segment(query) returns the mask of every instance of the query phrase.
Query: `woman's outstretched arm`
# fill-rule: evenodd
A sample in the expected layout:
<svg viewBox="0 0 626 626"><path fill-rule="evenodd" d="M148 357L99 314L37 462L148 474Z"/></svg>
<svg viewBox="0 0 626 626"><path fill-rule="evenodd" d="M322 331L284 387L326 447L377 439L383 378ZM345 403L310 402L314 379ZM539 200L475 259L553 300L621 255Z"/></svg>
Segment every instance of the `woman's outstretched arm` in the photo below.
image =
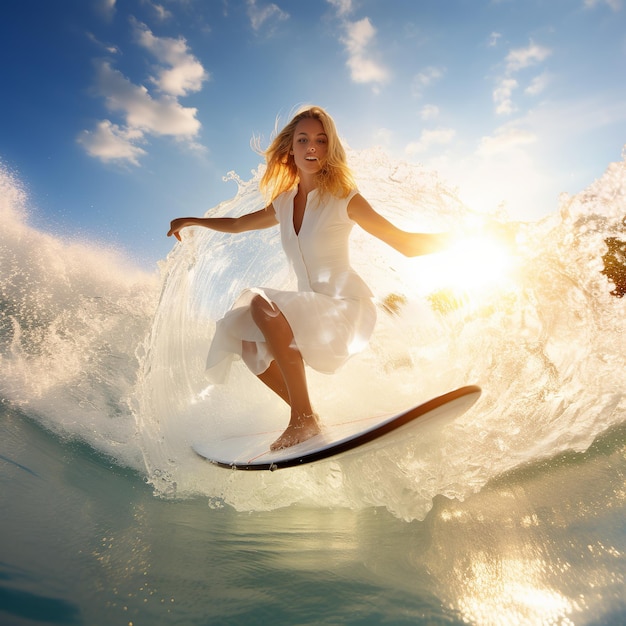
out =
<svg viewBox="0 0 626 626"><path fill-rule="evenodd" d="M198 226L226 233L238 233L253 230L269 228L278 224L273 205L269 205L261 210L235 218L224 217L214 218L183 217L172 220L170 226L167 236L173 236L181 242L180 231L184 228L190 226Z"/></svg>
<svg viewBox="0 0 626 626"><path fill-rule="evenodd" d="M351 200L348 206L349 217L367 232L389 245L406 256L410 257L434 253L441 251L448 247L452 240L452 235L448 233L413 233L401 230L379 214L372 207L361 195L357 194Z"/></svg>

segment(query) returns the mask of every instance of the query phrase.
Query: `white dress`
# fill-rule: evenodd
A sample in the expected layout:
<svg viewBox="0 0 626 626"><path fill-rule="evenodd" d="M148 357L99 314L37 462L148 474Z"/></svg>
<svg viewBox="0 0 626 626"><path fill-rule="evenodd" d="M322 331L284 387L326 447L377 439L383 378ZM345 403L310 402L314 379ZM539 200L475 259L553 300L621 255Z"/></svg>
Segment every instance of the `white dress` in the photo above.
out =
<svg viewBox="0 0 626 626"><path fill-rule="evenodd" d="M207 375L212 382L220 383L226 380L233 358L242 357L252 372L257 375L265 371L273 359L262 334L252 319L249 304L257 293L276 306L283 313L291 328L298 348L307 365L324 373L333 373L354 354L362 350L369 340L376 321L376 310L372 300L373 294L365 283L351 267L349 257L349 236L354 224L347 214L348 203L357 192L353 191L345 198L325 195L322 203L317 189L309 193L300 232L296 234L293 222L294 198L297 192L296 187L275 198L273 204L280 227L282 245L297 279L298 291L282 291L269 288L253 288L244 291L227 314L218 322L207 360ZM242 354L243 340L255 343L256 350Z"/></svg>

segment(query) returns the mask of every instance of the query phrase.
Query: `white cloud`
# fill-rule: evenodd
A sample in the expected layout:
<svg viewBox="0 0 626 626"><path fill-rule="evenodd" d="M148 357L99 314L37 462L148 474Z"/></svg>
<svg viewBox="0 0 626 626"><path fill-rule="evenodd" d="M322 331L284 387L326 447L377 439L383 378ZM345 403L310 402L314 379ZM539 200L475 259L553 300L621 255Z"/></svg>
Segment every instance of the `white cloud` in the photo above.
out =
<svg viewBox="0 0 626 626"><path fill-rule="evenodd" d="M108 62L103 61L99 64L97 76L97 87L100 93L105 99L107 108L111 111L119 111L125 116L128 126L158 135L193 137L199 132L200 124L196 117L197 109L184 107L174 97L166 95L158 99L153 99L145 87L133 84L117 70L113 69Z"/></svg>
<svg viewBox="0 0 626 626"><path fill-rule="evenodd" d="M450 128L441 128L437 129L427 129L423 130L418 141L409 143L405 148L405 152L409 155L413 155L426 152L434 146L450 144L454 138L456 134L455 130Z"/></svg>
<svg viewBox="0 0 626 626"><path fill-rule="evenodd" d="M495 89L493 93L493 99L496 106L496 114L509 114L515 111L515 107L512 98L513 91L519 86L517 80L510 78L504 78Z"/></svg>
<svg viewBox="0 0 626 626"><path fill-rule="evenodd" d="M340 38L348 54L347 66L350 70L352 80L357 83L371 83L375 85L375 92L379 85L388 81L389 77L389 72L387 68L374 58L373 50L376 40L376 30L368 17L355 21L349 21L346 17L353 12L353 5L352 0L326 0L334 8L344 34Z"/></svg>
<svg viewBox="0 0 626 626"><path fill-rule="evenodd" d="M583 98L572 101L548 102L533 110L520 121L544 141L548 138L556 145L562 146L571 141L572 137L583 137L589 133L596 133L601 130L618 125L623 127L626 122L626 108L621 100L606 93L599 92L586 94Z"/></svg>
<svg viewBox="0 0 626 626"><path fill-rule="evenodd" d="M492 32L489 37L488 45L489 47L493 47L497 46L498 43L502 36L501 33L496 32Z"/></svg>
<svg viewBox="0 0 626 626"><path fill-rule="evenodd" d="M429 86L433 82L440 79L444 74L444 70L441 68L431 66L426 68L417 74L414 78L414 82L415 82L422 86Z"/></svg>
<svg viewBox="0 0 626 626"><path fill-rule="evenodd" d="M116 8L116 0L97 0L96 6L96 10L103 15L106 19L110 19L114 16Z"/></svg>
<svg viewBox="0 0 626 626"><path fill-rule="evenodd" d="M327 0L329 4L335 8L338 16L341 17L351 14L353 10L352 0Z"/></svg>
<svg viewBox="0 0 626 626"><path fill-rule="evenodd" d="M474 210L496 211L502 205L514 219L533 220L554 212L557 205L558 194L563 191L578 191L588 184L587 175L577 172L576 160L565 153L591 133L597 133L626 122L626 108L619 99L601 92L594 92L574 101L558 101L548 100L512 121L502 125L490 133L478 138L471 153L464 152L463 147L468 137L449 146L441 157L421 159L425 166L436 170L458 188L460 198ZM550 165L553 154L561 154L561 160L555 168ZM619 150L614 156L619 159Z"/></svg>
<svg viewBox="0 0 626 626"><path fill-rule="evenodd" d="M538 137L532 132L522 129L515 125L507 125L497 129L493 135L484 137L480 141L476 154L482 157L489 157L506 154L510 154L521 147L535 143Z"/></svg>
<svg viewBox="0 0 626 626"><path fill-rule="evenodd" d="M139 165L139 158L146 154L145 149L137 147L137 143L145 143L147 135L172 137L186 145L192 152L204 152L204 148L194 140L201 128L197 115L197 108L182 106L177 98L201 90L203 83L210 77L201 64L190 51L184 38L156 37L146 25L132 20L138 45L149 51L158 61L156 72L149 80L158 90L156 96L151 94L146 86L134 84L108 61L102 60L96 63L95 92L104 98L106 108L111 112L119 114L123 118L124 124L117 124L108 120L100 121L94 131L84 131L77 139L89 155L105 161L124 161L133 165Z"/></svg>
<svg viewBox="0 0 626 626"><path fill-rule="evenodd" d="M525 89L525 93L529 95L535 96L543 92L549 83L550 82L550 78L549 74L544 72L544 73L540 75L535 77L531 82L529 86Z"/></svg>
<svg viewBox="0 0 626 626"><path fill-rule="evenodd" d="M509 115L517 110L512 97L513 93L519 86L518 80L514 77L518 72L541 63L551 55L552 51L548 48L531 42L527 47L510 50L505 59L505 75L501 77L492 94L498 115ZM523 91L528 95L536 95L542 92L548 83L548 74L544 72L539 76L533 78L531 84Z"/></svg>
<svg viewBox="0 0 626 626"><path fill-rule="evenodd" d="M348 63L353 81L359 83L382 83L388 80L388 70L371 58L369 47L375 41L376 30L367 17L355 22L345 22L346 35L342 40L349 54Z"/></svg>
<svg viewBox="0 0 626 626"><path fill-rule="evenodd" d="M535 44L532 42L525 48L512 49L506 57L506 69L509 74L513 73L544 61L547 57L551 55L551 50L545 47Z"/></svg>
<svg viewBox="0 0 626 626"><path fill-rule="evenodd" d="M428 66L413 77L411 87L412 95L417 98L421 97L424 89L442 78L446 69L432 66Z"/></svg>
<svg viewBox="0 0 626 626"><path fill-rule="evenodd" d="M614 11L616 12L622 9L622 4L621 0L584 0L584 6L591 9L601 4L605 4L610 7Z"/></svg>
<svg viewBox="0 0 626 626"><path fill-rule="evenodd" d="M155 3L150 0L142 0L143 3L151 7L154 12L156 16L160 21L164 21L172 17L172 13L166 9L163 5Z"/></svg>
<svg viewBox="0 0 626 626"><path fill-rule="evenodd" d="M190 52L186 42L183 38L156 37L145 24L135 23L135 31L139 44L152 53L161 64L167 65L170 67L159 69L158 76L152 79L162 92L176 96L183 96L190 92L195 92L201 90L203 82L210 77L201 64Z"/></svg>
<svg viewBox="0 0 626 626"><path fill-rule="evenodd" d="M474 210L491 213L503 210L513 218L525 221L534 220L546 214L554 209L555 196L553 176L537 165L537 159L523 150L517 150L512 152L481 158L460 159L449 164L449 170L445 172L453 183L457 184L461 200Z"/></svg>
<svg viewBox="0 0 626 626"><path fill-rule="evenodd" d="M103 48L107 53L112 54L119 54L120 50L117 46L110 44L106 44L102 42L91 32L87 32L86 35L88 39L99 47Z"/></svg>
<svg viewBox="0 0 626 626"><path fill-rule="evenodd" d="M283 11L274 3L262 6L257 5L256 0L247 0L247 13L254 31L258 31L270 20L276 20L283 21L289 18L289 14Z"/></svg>
<svg viewBox="0 0 626 626"><path fill-rule="evenodd" d="M112 161L122 161L135 165L139 165L139 158L145 154L145 150L135 145L143 140L143 133L137 129L121 128L107 120L98 123L95 131L83 131L77 140L85 149L90 156L98 158L105 162Z"/></svg>
<svg viewBox="0 0 626 626"><path fill-rule="evenodd" d="M421 109L419 113L421 120L428 121L437 118L439 115L439 108L435 105L424 105Z"/></svg>
<svg viewBox="0 0 626 626"><path fill-rule="evenodd" d="M515 124L508 124L497 129L492 135L483 137L480 141L474 157L466 163L465 179L463 183L463 193L466 200L476 209L494 211L501 205L516 214L518 218L531 219L533 215L549 196L548 189L553 183L550 176L538 165L537 159L530 149L539 139L536 134Z"/></svg>
<svg viewBox="0 0 626 626"><path fill-rule="evenodd" d="M490 135L482 137L473 153L465 154L462 150L439 157L424 160L426 166L437 170L454 185L458 186L460 199L475 211L496 212L502 207L517 219L534 219L547 211L554 196L554 174L547 171L536 153L539 136L530 118L521 123L503 125Z"/></svg>

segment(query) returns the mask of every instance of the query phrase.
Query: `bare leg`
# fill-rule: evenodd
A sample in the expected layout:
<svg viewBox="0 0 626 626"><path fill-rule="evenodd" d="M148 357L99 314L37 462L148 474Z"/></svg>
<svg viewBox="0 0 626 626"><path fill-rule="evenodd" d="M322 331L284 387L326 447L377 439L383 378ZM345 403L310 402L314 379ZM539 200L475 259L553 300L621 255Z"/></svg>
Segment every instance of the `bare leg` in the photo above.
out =
<svg viewBox="0 0 626 626"><path fill-rule="evenodd" d="M288 322L280 310L258 295L251 301L251 313L253 319L263 334L278 367L271 371L267 370L262 380L278 393L281 388L276 378L278 371L282 376L283 384L287 391L288 402L291 408L291 415L288 427L271 446L273 450L292 446L319 434L320 427L310 402L303 360L294 340L293 333Z"/></svg>
<svg viewBox="0 0 626 626"><path fill-rule="evenodd" d="M288 391L284 379L276 362L277 361L272 361L268 369L257 376L264 384L288 404L290 405ZM243 341L244 351L251 350L250 342Z"/></svg>

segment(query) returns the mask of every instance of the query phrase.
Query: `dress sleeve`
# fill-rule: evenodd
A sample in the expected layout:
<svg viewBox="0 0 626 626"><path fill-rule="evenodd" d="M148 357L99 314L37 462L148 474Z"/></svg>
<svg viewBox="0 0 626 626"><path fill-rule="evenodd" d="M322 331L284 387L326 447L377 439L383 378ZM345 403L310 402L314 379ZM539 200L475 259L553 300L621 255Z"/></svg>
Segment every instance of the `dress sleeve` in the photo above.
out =
<svg viewBox="0 0 626 626"><path fill-rule="evenodd" d="M347 208L349 204L353 197L359 193L358 189L353 189L343 200L341 203L340 218L341 216L342 220L351 224L355 224L355 222L349 217Z"/></svg>
<svg viewBox="0 0 626 626"><path fill-rule="evenodd" d="M287 213L289 212L290 206L289 200L293 194L293 189L282 193L273 200L272 202L275 212L276 218L281 226L287 217Z"/></svg>

